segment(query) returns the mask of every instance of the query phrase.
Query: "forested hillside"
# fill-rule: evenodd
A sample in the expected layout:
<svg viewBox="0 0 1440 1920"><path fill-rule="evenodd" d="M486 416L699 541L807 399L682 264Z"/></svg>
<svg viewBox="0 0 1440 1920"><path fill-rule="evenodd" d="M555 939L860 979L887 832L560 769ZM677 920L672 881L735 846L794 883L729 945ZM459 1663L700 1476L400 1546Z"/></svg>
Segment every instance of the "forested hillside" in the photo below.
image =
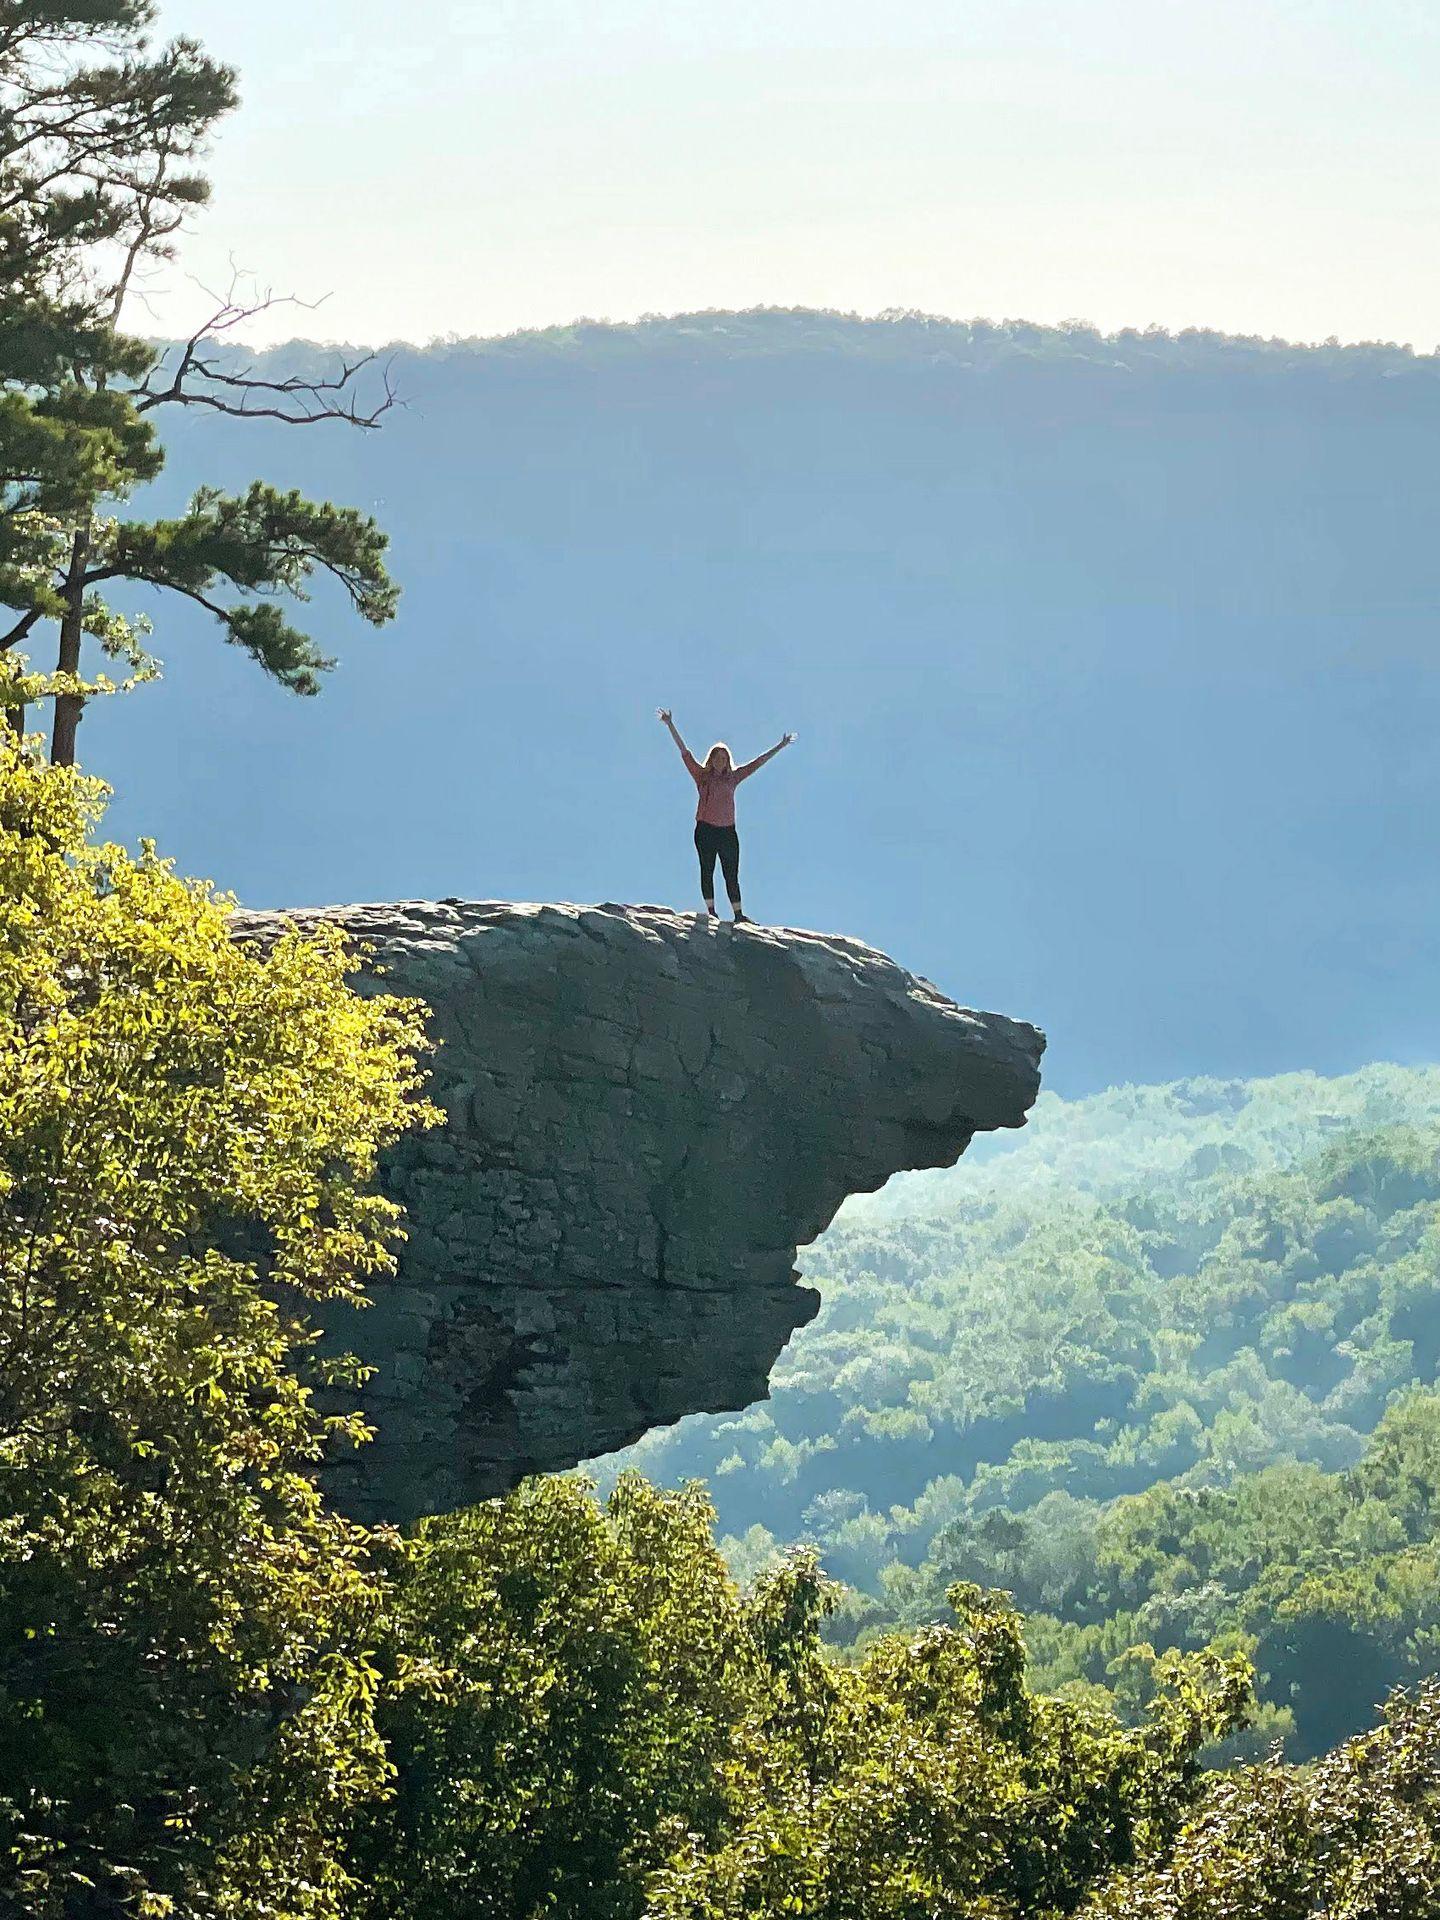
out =
<svg viewBox="0 0 1440 1920"><path fill-rule="evenodd" d="M852 1202L801 1263L825 1298L819 1318L786 1349L769 1404L653 1434L623 1458L663 1482L708 1481L735 1564L751 1573L783 1544L807 1539L856 1594L839 1620L840 1637L941 1617L947 1585L961 1578L1010 1588L1035 1613L1030 1639L1046 1683L1102 1683L1122 1698L1143 1696L1144 1668L1124 1656L1131 1644L1202 1646L1218 1636L1259 1649L1264 1726L1310 1752L1365 1721L1389 1682L1436 1666L1430 1504L1414 1491L1440 1477L1440 1401L1406 1395L1434 1384L1440 1359L1440 1071L1375 1066L1353 1076L1123 1088L1074 1104L1045 1095L1018 1142L988 1144L951 1171L902 1178L876 1198Z"/></svg>

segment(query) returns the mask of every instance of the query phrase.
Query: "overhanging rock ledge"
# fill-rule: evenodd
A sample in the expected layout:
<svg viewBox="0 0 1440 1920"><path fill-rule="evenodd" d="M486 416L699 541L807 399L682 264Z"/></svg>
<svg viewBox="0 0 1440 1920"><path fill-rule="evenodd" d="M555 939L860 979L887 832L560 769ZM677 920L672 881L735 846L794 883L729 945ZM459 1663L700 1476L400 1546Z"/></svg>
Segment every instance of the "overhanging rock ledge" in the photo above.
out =
<svg viewBox="0 0 1440 1920"><path fill-rule="evenodd" d="M377 1440L330 1469L332 1495L355 1515L404 1522L500 1492L528 1473L567 1468L689 1413L739 1408L766 1395L769 1369L791 1333L815 1314L819 1296L797 1283L793 1255L827 1225L846 1195L879 1187L895 1170L951 1164L977 1131L1021 1126L1037 1092L1044 1036L1028 1024L963 1009L877 951L851 939L754 925L736 929L657 907L538 905L447 900L234 916L237 936L266 943L286 924L335 921L372 950L364 979L428 1002L437 1041L432 1092L449 1117L444 1128L402 1142L384 1168L385 1189L406 1207L408 1235L396 1280L378 1285L370 1309L330 1311L327 1337L378 1369L363 1398Z"/></svg>

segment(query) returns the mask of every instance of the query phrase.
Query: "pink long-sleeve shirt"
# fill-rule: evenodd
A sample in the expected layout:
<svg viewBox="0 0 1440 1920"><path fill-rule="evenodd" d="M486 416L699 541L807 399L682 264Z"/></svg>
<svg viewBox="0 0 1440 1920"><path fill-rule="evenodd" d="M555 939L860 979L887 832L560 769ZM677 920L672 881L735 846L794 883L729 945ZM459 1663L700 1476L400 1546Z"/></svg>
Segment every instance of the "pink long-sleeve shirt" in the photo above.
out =
<svg viewBox="0 0 1440 1920"><path fill-rule="evenodd" d="M733 827L735 823L735 790L739 783L756 771L767 755L724 772L711 772L686 749L682 749L684 762L697 787L696 822L718 827Z"/></svg>

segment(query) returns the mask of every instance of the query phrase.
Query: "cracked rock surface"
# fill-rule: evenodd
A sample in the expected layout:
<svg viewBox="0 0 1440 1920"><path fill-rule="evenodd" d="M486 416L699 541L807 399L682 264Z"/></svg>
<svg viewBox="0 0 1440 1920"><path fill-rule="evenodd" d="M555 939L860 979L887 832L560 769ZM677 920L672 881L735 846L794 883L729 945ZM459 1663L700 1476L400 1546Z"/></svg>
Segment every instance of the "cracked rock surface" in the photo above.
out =
<svg viewBox="0 0 1440 1920"><path fill-rule="evenodd" d="M383 1184L409 1215L397 1279L378 1284L369 1310L329 1309L328 1338L378 1369L363 1398L377 1440L331 1468L333 1497L357 1516L405 1522L498 1493L529 1473L567 1468L689 1413L739 1408L766 1395L769 1369L792 1332L815 1314L819 1296L796 1281L794 1251L822 1232L847 1194L876 1189L896 1170L951 1164L977 1131L1021 1126L1038 1090L1043 1034L1022 1022L964 1010L872 948L846 938L755 926L737 929L659 908L443 901L354 906L291 914L236 914L236 934L263 942L287 922L335 921L369 946L384 989L422 997L437 1041L431 1092L449 1116L444 1128L403 1141L386 1163Z"/></svg>

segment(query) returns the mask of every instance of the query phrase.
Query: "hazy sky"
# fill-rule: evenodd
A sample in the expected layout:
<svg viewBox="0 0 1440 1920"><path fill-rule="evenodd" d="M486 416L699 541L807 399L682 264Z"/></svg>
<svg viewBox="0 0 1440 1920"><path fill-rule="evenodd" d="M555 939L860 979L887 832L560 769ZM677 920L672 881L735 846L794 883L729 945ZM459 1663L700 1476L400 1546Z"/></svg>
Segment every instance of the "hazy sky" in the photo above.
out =
<svg viewBox="0 0 1440 1920"><path fill-rule="evenodd" d="M1440 341L1440 12L1437 0L754 0L426 0L398 9L390 0L163 0L164 28L195 33L242 71L244 102L214 154L215 201L184 251L185 272L210 286L227 282L231 258L277 288L329 298L319 315L276 314L268 333L368 340L482 334L591 316L775 303L1124 324L1207 325L1300 338L1398 338L1428 351ZM180 278L154 288L154 320L178 326L201 296Z"/></svg>

